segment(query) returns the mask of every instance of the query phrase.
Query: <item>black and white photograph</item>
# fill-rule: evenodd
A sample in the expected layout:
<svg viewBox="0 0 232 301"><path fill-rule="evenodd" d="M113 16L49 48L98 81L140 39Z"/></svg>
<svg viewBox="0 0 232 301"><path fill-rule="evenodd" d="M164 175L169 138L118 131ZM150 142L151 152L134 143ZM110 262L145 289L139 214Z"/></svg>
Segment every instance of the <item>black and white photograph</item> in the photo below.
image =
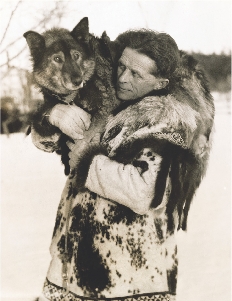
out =
<svg viewBox="0 0 232 301"><path fill-rule="evenodd" d="M231 67L232 1L169 0L140 1L106 0L2 0L0 4L1 28L0 32L1 166L1 173L0 298L4 301L231 301Z"/></svg>

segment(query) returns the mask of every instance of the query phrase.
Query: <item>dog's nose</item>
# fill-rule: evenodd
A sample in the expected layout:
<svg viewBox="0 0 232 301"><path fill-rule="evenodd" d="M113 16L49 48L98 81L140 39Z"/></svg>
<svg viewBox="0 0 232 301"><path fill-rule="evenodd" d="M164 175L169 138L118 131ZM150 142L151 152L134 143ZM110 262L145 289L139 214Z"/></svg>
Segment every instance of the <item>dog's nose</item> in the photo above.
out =
<svg viewBox="0 0 232 301"><path fill-rule="evenodd" d="M74 78L76 79L72 79L72 81L73 85L77 87L78 86L82 83L82 79L78 78L79 79Z"/></svg>

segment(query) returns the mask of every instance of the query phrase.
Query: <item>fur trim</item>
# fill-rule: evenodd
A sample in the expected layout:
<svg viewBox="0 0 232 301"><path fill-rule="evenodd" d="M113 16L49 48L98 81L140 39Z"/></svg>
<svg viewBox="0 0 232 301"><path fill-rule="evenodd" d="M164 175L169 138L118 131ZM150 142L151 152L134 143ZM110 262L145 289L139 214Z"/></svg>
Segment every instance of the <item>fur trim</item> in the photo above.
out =
<svg viewBox="0 0 232 301"><path fill-rule="evenodd" d="M38 134L38 131L34 130L33 125L31 128L31 138L33 143L37 148L46 152L53 153L51 152L58 151L59 149L58 142L60 138L61 135L57 133L53 134L55 135L47 136L40 136L42 135Z"/></svg>
<svg viewBox="0 0 232 301"><path fill-rule="evenodd" d="M82 191L84 189L86 180L88 175L89 168L92 162L93 158L97 155L101 154L103 155L107 155L107 153L106 148L99 144L93 144L89 143L91 144L82 153L78 159L78 161L74 170L75 172L75 179L76 187L78 191Z"/></svg>
<svg viewBox="0 0 232 301"><path fill-rule="evenodd" d="M123 145L130 145L131 141L138 139L143 139L149 136L151 136L157 139L165 139L184 148L189 148L192 143L193 135L200 121L200 114L186 104L180 103L173 95L169 95L165 96L153 96L147 97L123 110L115 116L111 116L106 127L106 131L102 141L109 142L110 150L110 155L113 156L117 153L117 149Z"/></svg>
<svg viewBox="0 0 232 301"><path fill-rule="evenodd" d="M61 131L56 127L50 124L48 120L48 117L53 106L47 103L45 103L37 109L37 111L33 113L31 119L32 126L38 134L44 137L48 137L53 135L56 134L61 134Z"/></svg>

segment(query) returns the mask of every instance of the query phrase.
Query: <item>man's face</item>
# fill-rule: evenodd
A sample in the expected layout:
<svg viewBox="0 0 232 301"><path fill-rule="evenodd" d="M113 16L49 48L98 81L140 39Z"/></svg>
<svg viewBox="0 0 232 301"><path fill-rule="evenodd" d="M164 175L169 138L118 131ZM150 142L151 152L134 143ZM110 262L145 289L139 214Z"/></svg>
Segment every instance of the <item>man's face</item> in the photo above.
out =
<svg viewBox="0 0 232 301"><path fill-rule="evenodd" d="M117 74L117 94L118 98L125 101L129 100L133 100L144 96L153 90L157 90L163 88L162 83L164 81L168 81L158 77L157 77L152 74L157 68L155 62L147 56L143 54L139 53L135 50L130 48L125 48L120 59L119 60Z"/></svg>

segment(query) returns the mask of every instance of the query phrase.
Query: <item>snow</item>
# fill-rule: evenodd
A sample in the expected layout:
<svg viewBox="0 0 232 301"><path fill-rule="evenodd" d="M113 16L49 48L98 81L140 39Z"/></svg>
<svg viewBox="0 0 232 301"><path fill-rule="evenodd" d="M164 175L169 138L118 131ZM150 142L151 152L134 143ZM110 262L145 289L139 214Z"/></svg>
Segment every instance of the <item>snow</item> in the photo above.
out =
<svg viewBox="0 0 232 301"><path fill-rule="evenodd" d="M13 134L8 137L1 135L1 241L1 301L31 301L40 294L50 260L49 249L56 213L61 193L65 183L65 178L59 156L43 152L35 148L30 137L26 137L21 134ZM188 229L187 233L178 232L179 249L179 260L178 301L230 301L230 196L231 188L230 169L231 165L230 156L231 152L230 145L230 116L226 99L219 101L221 95L215 95L216 100L215 137L208 172L197 193L190 211Z"/></svg>

